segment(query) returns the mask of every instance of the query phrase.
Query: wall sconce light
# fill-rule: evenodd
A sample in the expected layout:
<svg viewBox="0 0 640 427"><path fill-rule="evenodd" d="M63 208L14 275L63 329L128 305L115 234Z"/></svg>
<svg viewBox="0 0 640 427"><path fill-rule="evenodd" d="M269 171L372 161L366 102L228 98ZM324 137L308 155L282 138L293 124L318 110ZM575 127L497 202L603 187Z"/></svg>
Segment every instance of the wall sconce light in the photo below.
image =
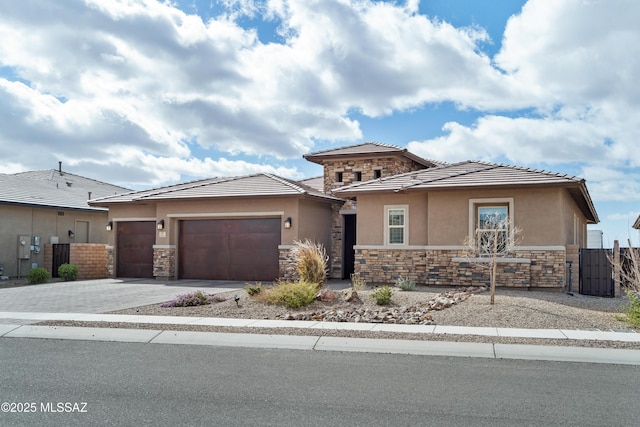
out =
<svg viewBox="0 0 640 427"><path fill-rule="evenodd" d="M157 229L159 230L163 230L164 228L164 220L159 220L157 223Z"/></svg>
<svg viewBox="0 0 640 427"><path fill-rule="evenodd" d="M110 221L106 224L106 231L112 231L113 227L113 223L114 222Z"/></svg>
<svg viewBox="0 0 640 427"><path fill-rule="evenodd" d="M290 229L292 224L292 219L293 218L289 217L284 221L284 228L286 229Z"/></svg>
<svg viewBox="0 0 640 427"><path fill-rule="evenodd" d="M75 233L71 230L68 231L68 236L69 238L73 238L75 237Z"/></svg>

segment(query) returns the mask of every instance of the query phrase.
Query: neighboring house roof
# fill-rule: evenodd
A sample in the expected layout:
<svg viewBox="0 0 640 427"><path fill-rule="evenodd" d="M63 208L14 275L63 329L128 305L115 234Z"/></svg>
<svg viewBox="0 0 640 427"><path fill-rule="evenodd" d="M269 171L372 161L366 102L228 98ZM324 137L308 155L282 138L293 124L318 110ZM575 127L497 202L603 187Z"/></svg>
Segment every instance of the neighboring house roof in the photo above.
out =
<svg viewBox="0 0 640 427"><path fill-rule="evenodd" d="M633 226L633 228L638 229L640 229L640 215L639 215L635 222Z"/></svg>
<svg viewBox="0 0 640 427"><path fill-rule="evenodd" d="M55 169L32 171L13 174L0 174L0 204L6 204L37 207L83 210L103 210L105 209L90 206L87 201L91 198L102 197L130 191L132 190Z"/></svg>
<svg viewBox="0 0 640 427"><path fill-rule="evenodd" d="M401 155L429 168L446 164L446 163L425 159L410 152L405 148L387 144L383 144L378 142L369 142L356 145L325 150L307 154L302 156L307 160L318 164L322 164L324 160L328 160L360 157L364 156L395 155Z"/></svg>
<svg viewBox="0 0 640 427"><path fill-rule="evenodd" d="M537 185L544 186L549 185L566 187L590 223L597 223L599 220L584 180L580 178L551 172L494 163L475 161L467 161L433 168L426 169L350 185L333 190L333 193L340 197L351 197L366 193L379 192L395 192L417 190L432 190L520 186Z"/></svg>
<svg viewBox="0 0 640 427"><path fill-rule="evenodd" d="M166 200L234 197L292 196L306 196L319 198L329 201L340 200L302 183L265 173L244 176L211 178L146 190L138 191L91 200L89 204L97 206L106 206L113 203L125 203L139 201L157 201Z"/></svg>

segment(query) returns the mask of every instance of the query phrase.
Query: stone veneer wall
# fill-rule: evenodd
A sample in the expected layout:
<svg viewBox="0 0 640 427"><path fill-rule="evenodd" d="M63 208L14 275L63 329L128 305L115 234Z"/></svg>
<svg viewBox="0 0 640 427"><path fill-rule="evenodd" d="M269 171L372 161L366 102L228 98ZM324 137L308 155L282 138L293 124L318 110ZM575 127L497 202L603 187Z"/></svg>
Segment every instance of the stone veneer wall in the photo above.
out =
<svg viewBox="0 0 640 427"><path fill-rule="evenodd" d="M111 278L115 278L115 266L114 251L114 247L112 246L107 246L106 248L107 252L106 256L107 262L107 276Z"/></svg>
<svg viewBox="0 0 640 427"><path fill-rule="evenodd" d="M374 170L378 169L382 170L382 177L387 177L393 175L424 169L425 166L407 158L401 157L384 157L382 158L360 159L333 160L327 160L323 161L324 176L324 188L327 193L337 187L351 184L354 182L355 172L361 172L363 181L374 179ZM336 182L336 172L343 172L343 182Z"/></svg>
<svg viewBox="0 0 640 427"><path fill-rule="evenodd" d="M288 253L292 246L293 245L279 245L279 277L286 280L291 280L295 279L296 272L290 269L287 260Z"/></svg>
<svg viewBox="0 0 640 427"><path fill-rule="evenodd" d="M163 247L158 247L154 246L153 251L153 275L156 279L163 280L171 280L176 279L176 250L175 246Z"/></svg>
<svg viewBox="0 0 640 427"><path fill-rule="evenodd" d="M465 257L465 249L436 249L422 248L394 249L382 248L356 248L355 270L370 284L393 283L400 276L411 279L417 283L428 285L463 286L489 284L489 271L485 264ZM565 249L524 249L515 251L512 258L503 258L498 264L498 286L513 287L532 287L562 289L565 285Z"/></svg>

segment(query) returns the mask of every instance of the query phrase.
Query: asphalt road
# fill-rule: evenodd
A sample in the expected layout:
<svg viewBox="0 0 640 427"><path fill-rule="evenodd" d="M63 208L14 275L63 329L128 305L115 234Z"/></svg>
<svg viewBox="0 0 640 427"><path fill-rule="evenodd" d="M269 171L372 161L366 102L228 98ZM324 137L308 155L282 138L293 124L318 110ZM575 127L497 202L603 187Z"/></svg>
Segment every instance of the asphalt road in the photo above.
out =
<svg viewBox="0 0 640 427"><path fill-rule="evenodd" d="M267 425L290 426L346 425L389 426L413 425L534 426L571 425L626 426L637 425L640 414L637 398L640 368L631 366L529 361L258 349L177 345L114 343L11 338L0 342L0 426L71 425L173 425Z"/></svg>

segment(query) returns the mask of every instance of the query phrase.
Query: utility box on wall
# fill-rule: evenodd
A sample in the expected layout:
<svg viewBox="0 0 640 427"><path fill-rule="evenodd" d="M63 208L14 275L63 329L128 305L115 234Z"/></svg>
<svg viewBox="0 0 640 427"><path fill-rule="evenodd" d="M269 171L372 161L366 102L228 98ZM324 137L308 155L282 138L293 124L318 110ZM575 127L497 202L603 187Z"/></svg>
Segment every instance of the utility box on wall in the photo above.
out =
<svg viewBox="0 0 640 427"><path fill-rule="evenodd" d="M27 235L18 236L18 240L17 244L18 248L18 259L30 259L31 245L31 236Z"/></svg>

